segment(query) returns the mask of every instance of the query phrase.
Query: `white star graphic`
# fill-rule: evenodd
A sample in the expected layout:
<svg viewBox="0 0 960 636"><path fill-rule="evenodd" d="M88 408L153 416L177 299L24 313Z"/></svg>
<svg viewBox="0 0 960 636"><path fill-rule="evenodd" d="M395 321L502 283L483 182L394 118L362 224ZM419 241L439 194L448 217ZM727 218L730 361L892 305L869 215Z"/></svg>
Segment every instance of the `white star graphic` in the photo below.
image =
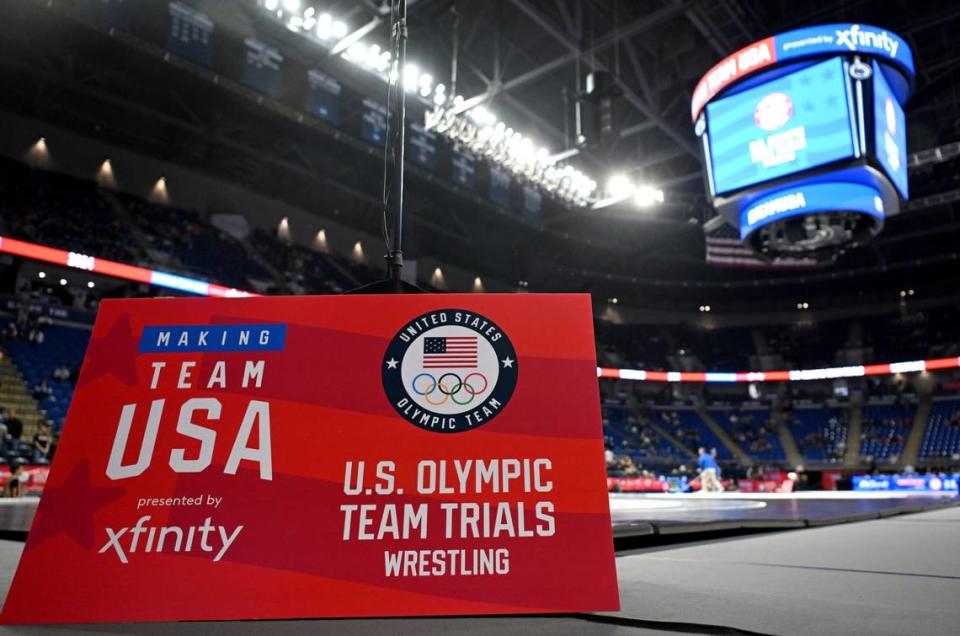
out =
<svg viewBox="0 0 960 636"><path fill-rule="evenodd" d="M513 360L508 356L501 361L503 365L503 368L513 368L513 366L514 360Z"/></svg>
<svg viewBox="0 0 960 636"><path fill-rule="evenodd" d="M398 367L398 361L393 358L390 358L392 359L386 361L387 367L389 369L397 369Z"/></svg>

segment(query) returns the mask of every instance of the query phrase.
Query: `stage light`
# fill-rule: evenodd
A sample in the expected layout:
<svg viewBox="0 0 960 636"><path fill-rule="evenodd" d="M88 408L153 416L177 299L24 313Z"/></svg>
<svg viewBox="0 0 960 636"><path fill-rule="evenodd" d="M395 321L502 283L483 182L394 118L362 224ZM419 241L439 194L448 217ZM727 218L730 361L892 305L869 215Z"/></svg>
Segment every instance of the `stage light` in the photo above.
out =
<svg viewBox="0 0 960 636"><path fill-rule="evenodd" d="M278 8L279 4L278 0L265 0L264 4L264 8L269 11L274 11Z"/></svg>
<svg viewBox="0 0 960 636"><path fill-rule="evenodd" d="M322 229L317 232L313 242L313 246L317 251L326 252L328 251L328 245L325 231L326 230Z"/></svg>
<svg viewBox="0 0 960 636"><path fill-rule="evenodd" d="M913 296L915 292L913 289L909 289L908 291L908 295L911 296Z"/></svg>
<svg viewBox="0 0 960 636"><path fill-rule="evenodd" d="M112 169L112 165L109 158L104 160L97 171L96 178L97 183L102 187L115 187L116 183Z"/></svg>
<svg viewBox="0 0 960 636"><path fill-rule="evenodd" d="M618 304L618 298L614 297L612 298L610 298L609 302L612 304Z"/></svg>
<svg viewBox="0 0 960 636"><path fill-rule="evenodd" d="M294 12L299 10L300 6L300 0L283 0L283 7L286 11L290 12Z"/></svg>
<svg viewBox="0 0 960 636"><path fill-rule="evenodd" d="M436 267L432 274L430 281L430 285L436 288L446 288L446 283L444 275L440 267Z"/></svg>
<svg viewBox="0 0 960 636"><path fill-rule="evenodd" d="M42 271L41 270L38 274L38 276L40 279L44 279L46 277L46 273Z"/></svg>
<svg viewBox="0 0 960 636"><path fill-rule="evenodd" d="M92 281L88 281L87 286L87 287L92 289L93 288L95 287L95 283Z"/></svg>
<svg viewBox="0 0 960 636"><path fill-rule="evenodd" d="M152 202L167 204L169 203L169 195L166 180L164 176L160 176L155 183L150 193L149 198Z"/></svg>
<svg viewBox="0 0 960 636"><path fill-rule="evenodd" d="M606 185L606 190L609 197L617 199L624 199L630 197L636 191L636 187L628 177L621 173L616 173L609 178Z"/></svg>
<svg viewBox="0 0 960 636"><path fill-rule="evenodd" d="M27 151L27 162L35 166L44 167L49 166L50 160L49 151L46 142L45 137L41 136Z"/></svg>
<svg viewBox="0 0 960 636"><path fill-rule="evenodd" d="M634 197L635 204L640 207L647 207L659 203L663 203L664 199L664 191L645 185L637 188Z"/></svg>
<svg viewBox="0 0 960 636"><path fill-rule="evenodd" d="M304 25L304 21L302 17L298 16L291 16L288 22L288 28L295 31L301 29Z"/></svg>
<svg viewBox="0 0 960 636"><path fill-rule="evenodd" d="M419 68L414 64L407 64L403 70L403 78L404 90L408 92L415 90L417 80L419 76Z"/></svg>
<svg viewBox="0 0 960 636"><path fill-rule="evenodd" d="M473 284L473 291L480 293L484 292L485 290L481 277L475 277Z"/></svg>
<svg viewBox="0 0 960 636"><path fill-rule="evenodd" d="M308 7L308 8L304 10L303 14L305 18L310 18L314 16L315 14L315 8L313 7Z"/></svg>
<svg viewBox="0 0 960 636"><path fill-rule="evenodd" d="M62 286L66 286L67 284L67 280L63 278L62 277L59 281L60 285Z"/></svg>
<svg viewBox="0 0 960 636"><path fill-rule="evenodd" d="M353 247L352 254L355 261L359 262L363 262L365 259L364 253L361 241L357 241Z"/></svg>
<svg viewBox="0 0 960 636"><path fill-rule="evenodd" d="M367 52L367 47L361 43L355 43L346 50L343 55L344 58L359 64L365 63Z"/></svg>
<svg viewBox="0 0 960 636"><path fill-rule="evenodd" d="M290 242L291 238L291 232L288 217L284 216L281 220L278 225L277 230L277 237L281 240L285 242Z"/></svg>
<svg viewBox="0 0 960 636"><path fill-rule="evenodd" d="M325 40L330 38L332 34L333 22L331 15L328 13L322 13L317 19L316 30L315 32L317 37L322 40Z"/></svg>
<svg viewBox="0 0 960 636"><path fill-rule="evenodd" d="M348 27L344 22L340 21L335 21L332 25L332 33L335 38L340 39L346 36L348 32Z"/></svg>

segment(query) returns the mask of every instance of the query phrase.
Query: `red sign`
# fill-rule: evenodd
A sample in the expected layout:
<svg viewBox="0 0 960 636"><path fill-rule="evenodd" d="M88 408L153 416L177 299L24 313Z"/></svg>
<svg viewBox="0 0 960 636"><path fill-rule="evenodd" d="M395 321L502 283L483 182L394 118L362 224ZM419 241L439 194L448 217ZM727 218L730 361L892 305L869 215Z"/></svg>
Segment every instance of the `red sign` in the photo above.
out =
<svg viewBox="0 0 960 636"><path fill-rule="evenodd" d="M702 77L696 86L692 97L691 108L692 121L696 121L704 106L716 95L728 86L760 69L774 64L777 60L776 44L774 37L769 37L741 49L715 65Z"/></svg>
<svg viewBox="0 0 960 636"><path fill-rule="evenodd" d="M658 478L644 477L607 477L607 487L610 492L670 492L670 484Z"/></svg>
<svg viewBox="0 0 960 636"><path fill-rule="evenodd" d="M21 494L38 494L43 491L49 472L49 466L23 466L18 474L16 478L20 481L21 487ZM7 490L9 482L11 478L12 472L10 466L0 466L0 490Z"/></svg>
<svg viewBox="0 0 960 636"><path fill-rule="evenodd" d="M4 623L27 623L529 613L616 610L619 606L606 487L590 301L587 295L448 295L109 300L102 304L55 461L3 613Z"/></svg>

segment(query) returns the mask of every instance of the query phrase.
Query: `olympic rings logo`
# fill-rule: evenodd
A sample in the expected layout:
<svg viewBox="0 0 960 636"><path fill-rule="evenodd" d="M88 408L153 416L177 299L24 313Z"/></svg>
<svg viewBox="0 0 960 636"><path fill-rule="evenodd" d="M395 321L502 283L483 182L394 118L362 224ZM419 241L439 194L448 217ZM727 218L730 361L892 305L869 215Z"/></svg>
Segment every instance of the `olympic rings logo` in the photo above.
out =
<svg viewBox="0 0 960 636"><path fill-rule="evenodd" d="M435 406L442 405L451 399L455 404L463 406L470 404L476 397L484 393L489 385L485 374L473 372L461 379L459 375L451 372L445 373L438 378L427 372L422 372L413 378L411 385L413 392L423 397L428 404ZM435 401L430 397L437 391L443 396ZM463 399L464 392L468 397ZM478 386L482 380L482 388Z"/></svg>

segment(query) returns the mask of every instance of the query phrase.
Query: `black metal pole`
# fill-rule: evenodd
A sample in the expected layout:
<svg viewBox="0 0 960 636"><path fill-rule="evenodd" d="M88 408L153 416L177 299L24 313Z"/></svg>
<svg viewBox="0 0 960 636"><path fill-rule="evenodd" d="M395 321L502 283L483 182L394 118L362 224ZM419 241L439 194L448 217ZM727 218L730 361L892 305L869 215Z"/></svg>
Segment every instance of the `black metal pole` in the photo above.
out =
<svg viewBox="0 0 960 636"><path fill-rule="evenodd" d="M397 20L393 27L392 37L397 40L397 87L395 99L397 108L394 123L395 134L393 148L393 175L389 200L392 208L394 224L392 236L392 244L386 257L388 270L388 279L400 280L403 263L402 242L405 140L405 96L404 75L407 35L407 0L398 0ZM394 105L390 103L389 107L392 111Z"/></svg>

